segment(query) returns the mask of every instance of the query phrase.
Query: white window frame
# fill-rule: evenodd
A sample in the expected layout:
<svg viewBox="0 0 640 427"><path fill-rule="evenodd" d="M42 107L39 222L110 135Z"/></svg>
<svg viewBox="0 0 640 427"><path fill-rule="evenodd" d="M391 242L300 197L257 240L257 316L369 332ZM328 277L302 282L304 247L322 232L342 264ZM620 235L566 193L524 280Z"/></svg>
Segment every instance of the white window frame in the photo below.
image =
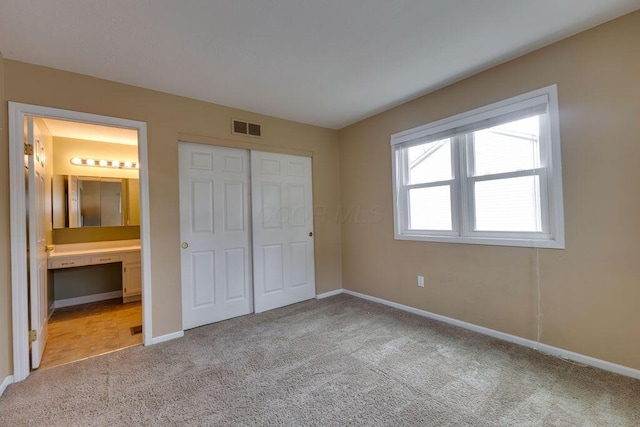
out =
<svg viewBox="0 0 640 427"><path fill-rule="evenodd" d="M397 240L415 240L439 242L565 249L560 136L557 89L555 84L428 124L391 135L394 213L394 235ZM533 108L547 110L542 116L540 142L540 167L532 170L500 173L483 176L475 176L468 170L473 152L466 129L482 129L482 124L506 115L514 115L514 120L518 119L518 113ZM475 182L533 175L539 176L542 232L520 232L474 231L475 217L473 186ZM409 190L415 188L432 187L451 184L452 231L409 230ZM418 184L409 184L406 155L408 147L443 138L452 138L452 157L454 178L450 180Z"/></svg>

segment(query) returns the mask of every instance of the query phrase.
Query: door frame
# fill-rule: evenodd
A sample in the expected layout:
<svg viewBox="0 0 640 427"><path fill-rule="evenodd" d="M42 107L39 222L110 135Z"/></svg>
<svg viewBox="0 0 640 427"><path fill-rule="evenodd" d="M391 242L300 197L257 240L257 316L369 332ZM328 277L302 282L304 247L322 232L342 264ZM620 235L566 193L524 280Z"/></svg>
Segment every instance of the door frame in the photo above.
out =
<svg viewBox="0 0 640 427"><path fill-rule="evenodd" d="M138 150L140 193L142 282L143 345L152 345L152 303L151 280L149 183L148 179L147 130L145 122L21 103L8 102L9 155L11 268L13 357L13 382L20 382L30 375L29 342L27 254L26 188L24 177L24 117L30 116L72 121L138 130Z"/></svg>

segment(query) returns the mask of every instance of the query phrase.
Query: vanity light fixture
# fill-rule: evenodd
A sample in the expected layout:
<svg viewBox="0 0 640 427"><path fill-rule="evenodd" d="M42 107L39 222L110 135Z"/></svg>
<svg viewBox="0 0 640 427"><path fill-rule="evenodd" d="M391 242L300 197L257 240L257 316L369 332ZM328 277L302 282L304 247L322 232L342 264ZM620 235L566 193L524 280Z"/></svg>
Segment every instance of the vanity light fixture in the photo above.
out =
<svg viewBox="0 0 640 427"><path fill-rule="evenodd" d="M127 161L111 160L107 160L103 159L99 160L95 160L90 158L83 158L75 157L71 159L71 164L79 166L94 166L110 168L127 169L139 169L140 165L136 162Z"/></svg>

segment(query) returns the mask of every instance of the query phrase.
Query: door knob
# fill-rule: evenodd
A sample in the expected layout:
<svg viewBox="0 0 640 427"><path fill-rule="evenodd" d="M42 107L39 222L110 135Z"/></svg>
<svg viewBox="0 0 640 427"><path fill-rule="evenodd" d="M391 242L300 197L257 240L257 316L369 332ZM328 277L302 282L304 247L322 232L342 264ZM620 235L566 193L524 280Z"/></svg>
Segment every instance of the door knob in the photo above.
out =
<svg viewBox="0 0 640 427"><path fill-rule="evenodd" d="M187 249L189 245L188 244L187 242L183 242L181 245L181 246L183 249Z"/></svg>
<svg viewBox="0 0 640 427"><path fill-rule="evenodd" d="M308 236L309 234L309 237L311 237L313 236L313 232L309 232Z"/></svg>

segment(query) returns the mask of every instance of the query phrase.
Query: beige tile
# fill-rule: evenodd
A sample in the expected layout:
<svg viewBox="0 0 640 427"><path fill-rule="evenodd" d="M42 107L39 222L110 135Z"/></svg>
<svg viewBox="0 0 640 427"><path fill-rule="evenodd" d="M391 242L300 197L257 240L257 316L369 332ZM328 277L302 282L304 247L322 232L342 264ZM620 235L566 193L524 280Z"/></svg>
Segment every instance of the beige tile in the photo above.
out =
<svg viewBox="0 0 640 427"><path fill-rule="evenodd" d="M142 334L131 335L130 328L142 324L141 302L124 304L118 299L56 309L49 322L49 335L41 364L39 369L45 369L128 347L142 344Z"/></svg>

